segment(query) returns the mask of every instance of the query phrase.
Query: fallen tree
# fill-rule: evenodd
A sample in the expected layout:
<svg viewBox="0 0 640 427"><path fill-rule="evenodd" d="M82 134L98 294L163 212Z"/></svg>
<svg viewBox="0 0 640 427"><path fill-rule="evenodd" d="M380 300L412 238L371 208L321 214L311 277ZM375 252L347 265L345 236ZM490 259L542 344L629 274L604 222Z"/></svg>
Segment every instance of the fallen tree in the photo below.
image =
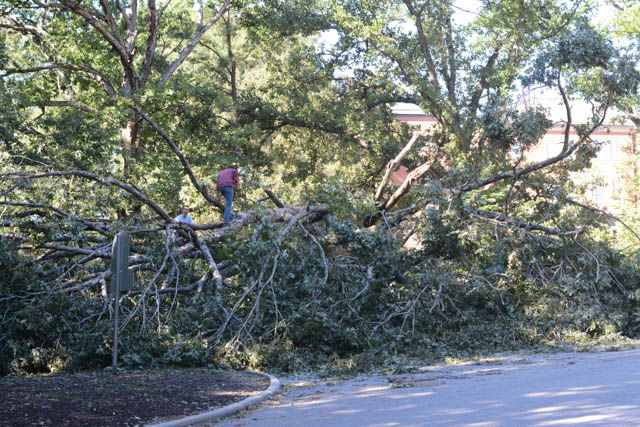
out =
<svg viewBox="0 0 640 427"><path fill-rule="evenodd" d="M380 225L363 229L332 216L329 205L287 206L239 211L231 223L186 224L174 222L161 206L144 203L147 196L106 177L49 171L29 174L5 172L2 178L3 189L12 189L2 203L3 272L18 270L5 280L0 297L5 334L2 343L13 355L4 369L38 371L54 369L57 363L105 367L109 362L109 319L113 300L107 295L112 236L126 228L132 236L129 264L136 274L135 287L121 296L123 365L132 367L153 364L199 364L225 360L237 366L274 366L287 370L326 362L328 357L356 357L383 349L380 358L400 350L406 354L472 351L494 333L497 348L534 344L547 334L563 334L570 330L599 337L618 330L632 335L636 270L621 256L588 238L588 229L565 231L572 215L568 215L561 230L465 205L460 211L433 204L422 210L414 206L381 214ZM5 199L31 186L81 176L84 184L117 190L145 204L139 216L90 218L39 201L13 202ZM423 248L408 250L402 248L406 235L418 232ZM500 245L485 244L499 234ZM527 328L527 322L536 322L536 332ZM421 341L412 351L406 344ZM541 301L550 308L540 310ZM29 341L16 338L29 335Z"/></svg>
<svg viewBox="0 0 640 427"><path fill-rule="evenodd" d="M571 25L575 11L557 3L551 21L536 7L526 4L526 15L512 16L503 2L484 10L475 33L483 48L464 46L448 2L394 2L414 28L395 25L387 3L358 4L331 15L315 14L316 2L281 5L264 1L240 11L228 9L236 3L197 1L195 10L149 0L136 16L137 2L113 3L11 1L0 24L6 31L12 67L0 77L13 85L1 102L24 116L0 113L14 133L0 147L0 370L39 372L65 367L102 368L110 363L110 320L115 305L107 290L112 240L123 229L132 235L129 264L136 274L135 287L121 296L122 366L229 364L290 370L329 365L353 369L408 356L432 358L517 348L638 334L638 274L632 259L617 253L599 233L608 218L582 201L565 197L569 171L583 168L598 151L590 135L604 121L610 102L635 80L624 80L614 70L626 60L590 29ZM558 88L566 111L561 154L529 164L523 153L553 125L541 110L514 108L511 89L525 68L532 83ZM216 220L223 207L212 192L216 172L230 161L245 167L246 194L236 200L236 216L229 225ZM562 92L579 77L599 84L591 122L577 125L572 117L570 96ZM399 101L414 101L435 118L437 128L417 132L393 121L390 106ZM329 50L299 37L309 29L337 28L342 42ZM191 226L172 220L180 204L197 205L202 222ZM177 23L158 46L159 26L170 13ZM393 188L389 179L401 164L410 170L404 182ZM342 68L366 65L371 57L377 66L359 68L351 77L337 75ZM67 25L79 36L69 41ZM144 31L147 44L134 43Z"/></svg>

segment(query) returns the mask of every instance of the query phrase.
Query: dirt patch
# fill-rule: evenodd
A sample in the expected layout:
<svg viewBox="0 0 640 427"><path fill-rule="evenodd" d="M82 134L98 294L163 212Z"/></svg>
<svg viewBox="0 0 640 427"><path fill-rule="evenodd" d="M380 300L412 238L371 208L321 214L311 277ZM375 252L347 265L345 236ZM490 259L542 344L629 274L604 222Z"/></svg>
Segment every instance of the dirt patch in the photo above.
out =
<svg viewBox="0 0 640 427"><path fill-rule="evenodd" d="M0 379L0 426L30 426L34 425L69 426L132 426L175 419L208 411L239 401L268 388L270 380L262 375L245 372L221 372L209 369L183 369L179 370L145 371L127 371L114 376L110 372L84 373L69 375L52 375L26 378L11 376Z"/></svg>

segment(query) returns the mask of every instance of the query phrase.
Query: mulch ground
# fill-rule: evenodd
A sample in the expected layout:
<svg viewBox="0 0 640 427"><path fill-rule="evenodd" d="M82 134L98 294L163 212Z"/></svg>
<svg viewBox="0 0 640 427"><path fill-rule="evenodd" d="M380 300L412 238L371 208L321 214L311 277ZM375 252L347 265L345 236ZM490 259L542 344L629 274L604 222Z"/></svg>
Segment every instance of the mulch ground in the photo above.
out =
<svg viewBox="0 0 640 427"><path fill-rule="evenodd" d="M247 372L222 372L204 368L199 369L164 370L160 371L133 371L121 372L115 376L108 372L81 373L70 375L51 375L26 378L13 376L0 378L0 426L28 426L39 425L62 426L133 426L176 419L205 412L237 402L268 388L269 380L264 376Z"/></svg>

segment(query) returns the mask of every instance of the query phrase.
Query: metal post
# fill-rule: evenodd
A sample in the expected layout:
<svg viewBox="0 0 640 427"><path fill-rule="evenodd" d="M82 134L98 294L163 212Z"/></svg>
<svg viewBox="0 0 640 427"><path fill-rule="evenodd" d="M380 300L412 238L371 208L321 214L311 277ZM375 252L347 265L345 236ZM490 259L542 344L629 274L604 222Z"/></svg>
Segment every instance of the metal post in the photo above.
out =
<svg viewBox="0 0 640 427"><path fill-rule="evenodd" d="M117 255L116 260L116 269L117 273L113 282L114 288L113 293L115 297L114 330L114 338L112 362L112 374L117 375L118 344L118 334L119 304L120 282L120 276L122 259L119 253L119 249L121 244L122 235L118 234L115 239L114 243L115 251Z"/></svg>
<svg viewBox="0 0 640 427"><path fill-rule="evenodd" d="M119 290L120 289L116 288L115 295L115 304L114 327L114 342L113 347L112 368L112 372L115 376L117 373L118 346L118 332L119 326L118 328L119 310Z"/></svg>
<svg viewBox="0 0 640 427"><path fill-rule="evenodd" d="M115 298L114 329L114 339L113 350L112 369L114 376L117 372L118 345L119 321L119 302L120 292L128 290L133 287L134 277L134 271L128 268L129 246L129 233L124 230L115 236L112 249L111 269L112 273L110 293Z"/></svg>

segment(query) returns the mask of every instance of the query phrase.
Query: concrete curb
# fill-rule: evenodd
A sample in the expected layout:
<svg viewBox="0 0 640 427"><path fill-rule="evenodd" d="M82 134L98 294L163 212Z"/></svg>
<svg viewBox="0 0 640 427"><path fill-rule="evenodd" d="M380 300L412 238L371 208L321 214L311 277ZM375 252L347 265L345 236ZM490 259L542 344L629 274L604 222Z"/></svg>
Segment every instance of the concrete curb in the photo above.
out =
<svg viewBox="0 0 640 427"><path fill-rule="evenodd" d="M280 381L271 375L255 372L254 373L266 376L270 379L270 386L265 390L253 396L247 398L241 401L212 411L175 420L156 424L147 425L147 427L174 427L195 425L208 422L213 422L225 417L235 414L249 407L257 404L279 393L281 389Z"/></svg>

